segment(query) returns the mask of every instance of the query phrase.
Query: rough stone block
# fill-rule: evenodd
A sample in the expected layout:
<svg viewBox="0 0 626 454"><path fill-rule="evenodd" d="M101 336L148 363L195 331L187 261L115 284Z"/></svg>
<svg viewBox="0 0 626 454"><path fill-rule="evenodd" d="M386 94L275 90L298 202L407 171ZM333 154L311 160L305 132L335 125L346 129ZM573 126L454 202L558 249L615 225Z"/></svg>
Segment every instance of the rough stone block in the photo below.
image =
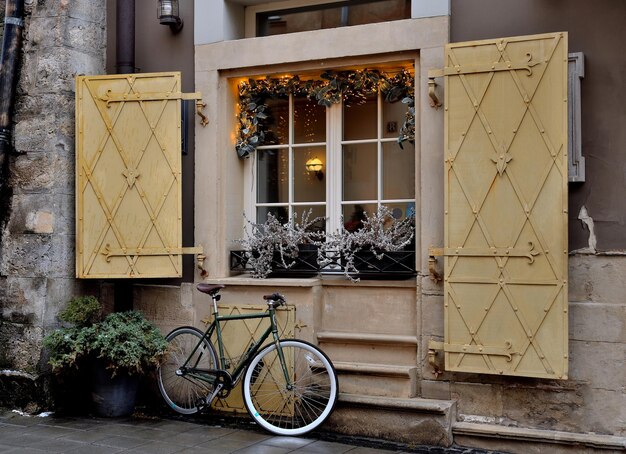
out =
<svg viewBox="0 0 626 454"><path fill-rule="evenodd" d="M15 161L14 171L11 179L18 192L39 192L47 190L53 190L58 193L65 194L74 194L74 169L73 158L67 155L52 152L50 153L29 153L18 156Z"/></svg>
<svg viewBox="0 0 626 454"><path fill-rule="evenodd" d="M457 407L460 419L471 415L498 418L502 416L502 386L500 385L477 383L469 383L455 382L451 384L451 396L457 403Z"/></svg>
<svg viewBox="0 0 626 454"><path fill-rule="evenodd" d="M133 304L135 309L141 311L147 318L164 331L172 326L193 325L194 319L194 314L193 307L185 302L181 297L180 288L172 286L135 286L134 291Z"/></svg>
<svg viewBox="0 0 626 454"><path fill-rule="evenodd" d="M377 397L369 398L363 398L364 402L357 403L343 400L341 395L338 404L326 423L326 427L333 431L350 435L361 436L391 440L404 443L446 446L450 446L452 442L451 423L456 413L454 402L425 399L394 399ZM434 403L429 410L425 404L420 409L412 407L427 402ZM384 402L383 406L379 406L376 402ZM367 400L373 401L368 405Z"/></svg>
<svg viewBox="0 0 626 454"><path fill-rule="evenodd" d="M35 18L55 16L64 16L72 18L76 18L92 22L95 24L104 24L106 20L106 9L104 0L74 0L44 1L40 0L33 5L32 10L32 17Z"/></svg>
<svg viewBox="0 0 626 454"><path fill-rule="evenodd" d="M0 343L3 347L0 351L0 368L17 370L36 374L41 355L41 343L43 336L43 330L39 327L7 322L0 323L0 324Z"/></svg>
<svg viewBox="0 0 626 454"><path fill-rule="evenodd" d="M421 302L421 315L422 323L421 330L423 335L442 336L444 332L444 313L443 296L437 296L423 295Z"/></svg>
<svg viewBox="0 0 626 454"><path fill-rule="evenodd" d="M12 234L35 233L34 229L36 222L36 213L50 212L52 205L52 196L48 194L14 194L12 199L11 216L8 223L7 231Z"/></svg>
<svg viewBox="0 0 626 454"><path fill-rule="evenodd" d="M64 235L24 234L22 235L13 235L5 238L4 250L5 254L0 271L10 276L31 277L74 277L74 236Z"/></svg>
<svg viewBox="0 0 626 454"><path fill-rule="evenodd" d="M570 361L569 365L570 369L570 379L580 381L587 383L589 387L615 391L622 389L626 386L626 368L624 363L626 356L626 343L592 342L570 341Z"/></svg>
<svg viewBox="0 0 626 454"><path fill-rule="evenodd" d="M101 52L105 39L104 35L105 31L104 23L100 24L96 24L80 19L62 16L54 16L50 17L34 17L31 21L29 29L30 48L39 50L51 47L64 46L75 48L88 53L92 53Z"/></svg>
<svg viewBox="0 0 626 454"><path fill-rule="evenodd" d="M54 51L47 50L40 53L37 59L36 66L35 86L38 92L62 91L69 92L74 92L75 88L74 77L79 74L100 74L104 72L104 59L99 55L88 54L83 51L71 48L60 47L54 49Z"/></svg>
<svg viewBox="0 0 626 454"><path fill-rule="evenodd" d="M609 256L575 255L569 259L569 301L589 301L612 304L624 304L623 295L626 295L626 279L623 278L626 273L626 256Z"/></svg>
<svg viewBox="0 0 626 454"><path fill-rule="evenodd" d="M602 434L620 436L626 436L625 411L626 413L626 382L622 381L622 385L621 389L616 390L592 389L587 387L583 389L583 394L585 403L584 414L585 430L591 432Z"/></svg>
<svg viewBox="0 0 626 454"><path fill-rule="evenodd" d="M450 382L442 381L422 380L420 383L421 390L420 397L424 398L435 399L450 400L451 396L451 386Z"/></svg>
<svg viewBox="0 0 626 454"><path fill-rule="evenodd" d="M581 390L583 386L570 382L549 382L528 379L526 384L515 384L503 388L502 395L503 417L525 427L581 432L585 431L585 422L586 402Z"/></svg>
<svg viewBox="0 0 626 454"><path fill-rule="evenodd" d="M31 277L47 277L50 271L52 248L52 237L49 235L33 234L25 234L21 235L13 235L3 238L3 242L4 256L0 273L10 276Z"/></svg>
<svg viewBox="0 0 626 454"><path fill-rule="evenodd" d="M605 342L616 342L626 344L626 305L622 305L598 303L588 303L570 303L569 322L570 340Z"/></svg>
<svg viewBox="0 0 626 454"><path fill-rule="evenodd" d="M22 324L41 325L46 303L46 287L47 283L45 277L29 278L7 277L3 284L3 291L0 295L0 310L2 320L18 324Z"/></svg>

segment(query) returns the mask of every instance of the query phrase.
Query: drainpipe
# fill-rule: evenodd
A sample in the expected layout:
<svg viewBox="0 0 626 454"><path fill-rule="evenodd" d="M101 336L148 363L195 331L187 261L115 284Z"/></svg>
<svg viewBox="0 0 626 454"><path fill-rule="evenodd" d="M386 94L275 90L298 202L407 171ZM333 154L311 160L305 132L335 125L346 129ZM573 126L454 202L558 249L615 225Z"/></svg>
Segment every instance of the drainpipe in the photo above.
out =
<svg viewBox="0 0 626 454"><path fill-rule="evenodd" d="M135 73L135 0L117 0L116 5L116 70L118 74L128 74ZM114 311L119 312L133 309L133 284L132 280L124 279L114 281Z"/></svg>
<svg viewBox="0 0 626 454"><path fill-rule="evenodd" d="M4 21L5 25L0 63L0 195L4 194L5 185L8 178L8 161L7 157L11 148L12 111L15 99L15 94L17 82L17 76L22 38L24 7L24 0L7 0Z"/></svg>
<svg viewBox="0 0 626 454"><path fill-rule="evenodd" d="M129 74L135 72L135 0L117 0L116 7L116 68L118 74Z"/></svg>

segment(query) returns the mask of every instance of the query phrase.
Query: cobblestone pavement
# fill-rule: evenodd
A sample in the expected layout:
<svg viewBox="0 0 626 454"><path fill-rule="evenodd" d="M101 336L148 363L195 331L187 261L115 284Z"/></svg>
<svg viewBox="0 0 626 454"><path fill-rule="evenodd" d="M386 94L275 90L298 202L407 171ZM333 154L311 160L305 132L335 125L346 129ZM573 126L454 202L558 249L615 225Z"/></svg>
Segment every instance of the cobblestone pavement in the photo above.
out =
<svg viewBox="0 0 626 454"><path fill-rule="evenodd" d="M271 454L294 453L338 453L363 454L391 452L416 452L426 454L482 454L488 451L459 448L419 447L396 446L390 450L388 445L371 440L347 438L333 441L315 436L301 438L273 436L260 430L202 424L191 422L153 418L106 419L87 417L24 416L10 411L0 411L0 453L40 454L47 453L99 454L104 453L143 453L158 454L181 453L238 453Z"/></svg>

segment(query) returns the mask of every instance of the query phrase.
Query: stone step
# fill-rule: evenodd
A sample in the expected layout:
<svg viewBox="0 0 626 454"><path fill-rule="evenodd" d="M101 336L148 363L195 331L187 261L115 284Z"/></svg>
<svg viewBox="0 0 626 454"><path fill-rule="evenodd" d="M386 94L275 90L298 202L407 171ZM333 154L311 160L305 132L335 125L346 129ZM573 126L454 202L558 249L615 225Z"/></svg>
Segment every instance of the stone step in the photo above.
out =
<svg viewBox="0 0 626 454"><path fill-rule="evenodd" d="M417 367L361 363L338 361L332 361L338 374L340 391L347 394L373 396L380 396L404 398L417 396Z"/></svg>
<svg viewBox="0 0 626 454"><path fill-rule="evenodd" d="M391 360L393 365L413 367L417 364L417 338L413 336L387 334L359 333L328 331L317 332L317 339L321 349L328 354L333 362L348 362L370 364L389 364Z"/></svg>
<svg viewBox="0 0 626 454"><path fill-rule="evenodd" d="M349 435L384 439L404 443L408 443L447 446L452 445L452 422L456 415L456 405L455 401L414 398L396 398L377 396L369 396L341 393L336 408L325 424L325 429Z"/></svg>

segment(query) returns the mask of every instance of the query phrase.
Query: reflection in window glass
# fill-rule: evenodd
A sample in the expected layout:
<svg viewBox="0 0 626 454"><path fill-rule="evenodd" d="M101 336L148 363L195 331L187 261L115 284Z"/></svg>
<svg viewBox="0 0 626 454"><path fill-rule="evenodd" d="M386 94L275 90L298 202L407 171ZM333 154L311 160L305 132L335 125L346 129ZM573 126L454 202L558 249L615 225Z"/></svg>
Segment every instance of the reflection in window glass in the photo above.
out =
<svg viewBox="0 0 626 454"><path fill-rule="evenodd" d="M349 1L337 2L298 8L260 13L257 14L257 36L266 36L347 26L406 19L411 17L411 0L351 0Z"/></svg>
<svg viewBox="0 0 626 454"><path fill-rule="evenodd" d="M383 103L383 125L382 132L384 138L397 138L401 128L406 118L407 112L407 105L399 101L394 103L386 102Z"/></svg>
<svg viewBox="0 0 626 454"><path fill-rule="evenodd" d="M288 166L289 162L288 149L265 149L257 151L257 203L285 203L288 199L288 179L289 171Z"/></svg>
<svg viewBox="0 0 626 454"><path fill-rule="evenodd" d="M342 209L343 221L345 229L352 232L361 229L363 226L363 222L366 218L366 213L368 217L377 211L377 204L368 203L370 204L349 204L343 205Z"/></svg>
<svg viewBox="0 0 626 454"><path fill-rule="evenodd" d="M377 95L374 94L368 97L365 102L359 104L353 103L349 105L343 104L343 140L375 139L377 135Z"/></svg>
<svg viewBox="0 0 626 454"><path fill-rule="evenodd" d="M326 183L325 179L326 161L326 156L325 147L299 147L294 149L294 173L293 181L294 189L294 202L324 202L326 199Z"/></svg>
<svg viewBox="0 0 626 454"><path fill-rule="evenodd" d="M383 199L411 199L415 197L415 157L414 146L407 142L403 144L403 150L396 141L383 143L382 168L383 166Z"/></svg>
<svg viewBox="0 0 626 454"><path fill-rule="evenodd" d="M310 100L307 98L296 98L294 101L294 143L301 143L326 142L326 108L320 105L314 100Z"/></svg>
<svg viewBox="0 0 626 454"><path fill-rule="evenodd" d="M289 219L288 208L287 206L275 206L271 207L257 207L257 223L261 224L266 221L269 213L270 213L282 223L286 223Z"/></svg>
<svg viewBox="0 0 626 454"><path fill-rule="evenodd" d="M343 146L343 200L347 201L356 200L377 199L377 143L366 143L364 144L352 144Z"/></svg>
<svg viewBox="0 0 626 454"><path fill-rule="evenodd" d="M268 118L266 121L268 128L266 135L265 145L288 144L289 135L289 99L274 99L270 98L265 101L265 104L269 107L265 110L268 114Z"/></svg>

